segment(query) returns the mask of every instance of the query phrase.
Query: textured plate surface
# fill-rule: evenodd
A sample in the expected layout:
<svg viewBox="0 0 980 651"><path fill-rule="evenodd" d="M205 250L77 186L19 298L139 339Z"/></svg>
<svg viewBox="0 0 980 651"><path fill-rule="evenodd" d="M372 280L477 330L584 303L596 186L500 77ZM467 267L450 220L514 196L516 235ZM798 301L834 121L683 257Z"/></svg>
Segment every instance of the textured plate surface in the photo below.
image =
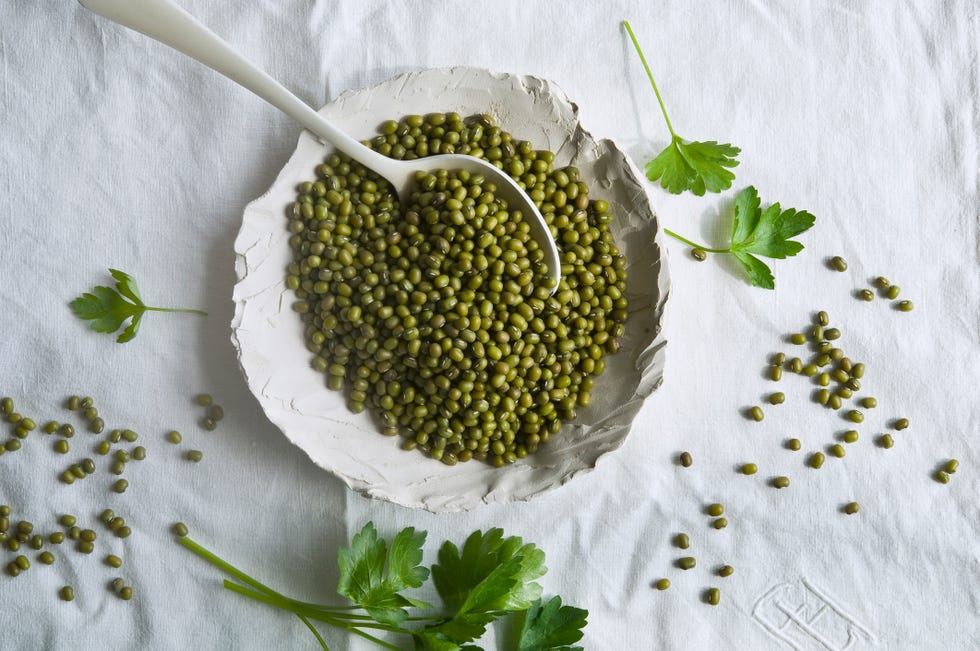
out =
<svg viewBox="0 0 980 651"><path fill-rule="evenodd" d="M553 83L536 77L494 73L483 69L457 67L404 74L367 89L346 93L319 111L357 139L369 138L382 121L414 113L454 110L463 115L488 112L504 130L556 154L556 166L577 165L594 198L606 198L614 215L612 230L628 261L630 313L620 351L607 359L607 371L595 381L592 404L536 454L499 470L474 460L451 467L418 453L400 450L400 439L381 436L366 413L355 415L346 410L343 395L326 389L322 375L310 368L311 356L304 344L300 317L290 309L293 295L285 286L285 269L291 260L285 213L299 182L314 179L314 169L328 150L306 131L300 137L296 150L268 192L248 205L235 243L237 283L234 289L235 312L232 338L246 382L271 421L318 465L336 475L353 489L369 496L435 512L469 510L481 504L526 500L593 469L599 458L622 445L644 400L662 383L665 341L660 331L669 286L665 254L660 242L659 226L633 164L610 140L595 141L578 122L577 109Z"/></svg>

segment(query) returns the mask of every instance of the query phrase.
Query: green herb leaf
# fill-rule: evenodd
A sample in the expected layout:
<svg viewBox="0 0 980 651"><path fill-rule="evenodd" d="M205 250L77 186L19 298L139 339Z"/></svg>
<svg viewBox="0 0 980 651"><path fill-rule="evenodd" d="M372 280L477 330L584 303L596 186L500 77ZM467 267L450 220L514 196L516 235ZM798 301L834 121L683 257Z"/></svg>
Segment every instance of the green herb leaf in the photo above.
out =
<svg viewBox="0 0 980 651"><path fill-rule="evenodd" d="M360 532L353 537L351 547L341 549L338 554L340 573L337 591L342 596L363 607L371 617L382 623L396 625L404 621L408 616L405 606L426 607L424 602L409 599L399 594L402 589L421 586L430 572L419 564L422 559L422 549L426 536L426 532L418 532L410 527L403 530L396 536L389 552L386 541L379 538L372 522L368 522Z"/></svg>
<svg viewBox="0 0 980 651"><path fill-rule="evenodd" d="M112 277L117 280L116 287L121 294L136 304L141 305L143 304L136 282L132 277L124 272L110 268L109 271Z"/></svg>
<svg viewBox="0 0 980 651"><path fill-rule="evenodd" d="M792 209L782 210L779 203L774 203L763 212L760 208L760 200L755 187L749 186L740 192L735 201L735 213L733 223L731 252L745 270L753 285L774 290L774 278L768 266L752 254L778 259L794 256L804 248L802 244L791 239L812 227L816 218L808 212Z"/></svg>
<svg viewBox="0 0 980 651"><path fill-rule="evenodd" d="M570 606L562 606L561 598L556 596L542 606L540 600L535 601L523 616L523 624L518 644L518 651L582 651L582 647L567 646L583 638L583 629L587 622L588 611Z"/></svg>
<svg viewBox="0 0 980 651"><path fill-rule="evenodd" d="M688 190L699 197L707 191L717 193L730 188L736 175L728 169L739 165L737 157L741 149L730 144L721 144L716 141L687 141L674 131L659 90L637 39L628 21L623 21L623 25L627 31L653 88L671 136L671 143L653 159L646 164L646 176L651 181L660 180L662 187L676 195Z"/></svg>
<svg viewBox="0 0 980 651"><path fill-rule="evenodd" d="M741 150L729 144L720 144L714 141L704 142L688 142L675 135L670 144L654 159L646 164L646 177L652 181L661 180L661 186L674 194L680 194L687 190L698 196L703 196L706 190L717 193L730 188L735 176L728 168L738 166L738 161L734 158Z"/></svg>
<svg viewBox="0 0 980 651"><path fill-rule="evenodd" d="M767 289L774 289L774 278L770 269L758 256L780 259L795 255L804 249L803 243L790 239L813 227L816 218L810 213L790 208L783 211L778 203L774 203L763 212L760 207L761 201L754 186L748 186L737 195L734 201L734 213L731 245L724 249L710 248L691 241L667 229L667 234L693 247L709 253L731 253L742 267L753 285Z"/></svg>
<svg viewBox="0 0 980 651"><path fill-rule="evenodd" d="M110 274L117 280L116 289L103 286L95 286L91 293L86 293L70 302L69 306L78 318L91 321L90 328L96 332L113 333L120 329L128 319L132 319L129 325L117 338L117 343L124 343L133 339L138 332L143 314L147 311L172 312L185 312L206 315L203 311L197 310L150 307L143 304L136 282L131 276L119 270L109 269Z"/></svg>
<svg viewBox="0 0 980 651"><path fill-rule="evenodd" d="M475 531L466 541L461 552L450 542L445 542L438 555L438 563L432 567L432 577L438 591L447 607L463 612L478 612L492 610L524 610L541 594L541 586L532 581L545 574L544 553L533 544L524 544L520 537L503 538L503 530L496 528L485 532Z"/></svg>

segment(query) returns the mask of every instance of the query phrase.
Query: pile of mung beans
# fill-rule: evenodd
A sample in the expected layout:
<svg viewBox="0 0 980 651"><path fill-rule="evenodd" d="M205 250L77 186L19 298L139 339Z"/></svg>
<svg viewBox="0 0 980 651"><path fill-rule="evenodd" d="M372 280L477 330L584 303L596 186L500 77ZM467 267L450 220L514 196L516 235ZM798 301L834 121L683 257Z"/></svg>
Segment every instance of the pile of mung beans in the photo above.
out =
<svg viewBox="0 0 980 651"><path fill-rule="evenodd" d="M355 414L370 408L385 436L401 436L403 449L419 449L449 465L478 458L499 467L535 452L589 404L595 378L604 371L606 354L617 352L627 316L626 263L613 241L607 202L592 199L576 167L554 167L554 154L512 137L483 114L464 119L456 113L434 113L383 122L379 135L365 144L396 159L412 159L438 153L461 153L483 158L507 172L524 187L540 209L559 247L562 281L553 294L548 284L543 256L523 216L495 193L497 188L482 175L461 171L435 170L417 175L416 188L401 206L385 180L341 154L331 154L316 169L317 180L301 184L287 212L294 260L287 268L287 285L297 294L293 309L302 315L313 367L325 375L328 388L347 391L347 405Z"/></svg>

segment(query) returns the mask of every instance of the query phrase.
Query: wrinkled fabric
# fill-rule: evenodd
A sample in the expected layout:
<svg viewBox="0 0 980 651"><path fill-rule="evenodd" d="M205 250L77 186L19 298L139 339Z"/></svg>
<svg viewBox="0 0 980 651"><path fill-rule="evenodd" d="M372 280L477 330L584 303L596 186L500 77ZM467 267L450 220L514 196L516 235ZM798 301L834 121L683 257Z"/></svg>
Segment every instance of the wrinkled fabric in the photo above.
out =
<svg viewBox="0 0 980 651"><path fill-rule="evenodd" d="M37 563L19 577L0 576L0 649L305 649L316 645L301 621L222 589L220 573L175 543L171 524L186 521L193 538L273 587L303 600L334 601L337 548L370 519L388 537L407 525L429 530L425 561L434 562L437 545L495 525L539 544L548 554L544 590L591 611L583 645L589 649L967 649L980 647L979 405L976 397L980 354L978 161L980 20L973 2L685 3L494 2L477 7L464 3L261 0L248 6L193 0L180 3L313 106L407 70L462 64L553 78L579 107L584 125L596 136L612 138L641 166L669 140L654 96L618 20L629 17L649 59L677 132L688 139L716 139L742 147L734 188L716 197L671 196L650 183L650 194L664 226L710 246L726 247L734 193L751 183L764 201L809 210L818 218L799 257L773 263L777 290L750 288L733 261L718 255L700 264L672 240L666 383L649 399L627 444L590 474L535 500L445 516L363 499L315 466L264 418L238 372L229 336L235 237L245 204L266 190L294 147L300 129L276 110L182 55L64 1L0 4L0 390L36 421L72 421L78 430L65 457L52 452L53 437L35 432L0 460L0 501L45 534L60 529L56 518L70 512L100 535L91 556L54 544L55 565ZM810 354L785 340L827 309L848 357L868 364L860 395L878 398L844 457L810 470L804 461L853 425L811 401L812 381L787 372L778 384L765 377L772 353ZM110 284L107 266L132 272L149 304L207 309L210 316L147 314L139 337L124 346L91 332L67 309L67 301L96 284ZM107 459L94 454L95 437L61 403L72 393L92 396L109 429L131 427L148 450L148 460L127 464L127 493L113 493ZM891 278L916 310L901 314L882 296L867 304L854 296L879 274ZM192 395L211 392L228 414L215 432L204 432ZM84 456L96 459L97 474L66 487L57 475ZM134 535L117 539L97 519L106 507L125 517ZM898 416L911 420L889 451L873 444ZM331 649L372 649L365 641L324 630ZM961 467L946 486L932 480L932 472L953 456ZM703 507L723 502L729 527L715 531ZM124 603L107 586L118 575L134 588L134 600ZM849 260L847 273L830 272L825 261L836 254ZM710 586L722 590L717 608L702 601ZM742 414L757 403L766 411L760 424ZM693 543L682 552L670 540L683 530ZM759 464L752 478L735 472L745 461ZM125 559L118 571L102 562L109 552ZM767 485L778 474L792 478L787 490ZM164 441L171 428L184 432L180 447ZM689 554L698 566L685 572L673 564ZM71 604L56 597L66 583L76 590ZM779 407L764 402L777 389L788 396ZM692 452L693 467L676 465L681 450ZM205 452L198 465L183 458L190 448ZM661 576L673 581L666 593L650 587ZM852 499L862 505L856 516L840 512ZM794 436L804 443L799 453L783 447ZM736 569L727 579L714 574L723 563ZM14 430L3 422L0 441Z"/></svg>

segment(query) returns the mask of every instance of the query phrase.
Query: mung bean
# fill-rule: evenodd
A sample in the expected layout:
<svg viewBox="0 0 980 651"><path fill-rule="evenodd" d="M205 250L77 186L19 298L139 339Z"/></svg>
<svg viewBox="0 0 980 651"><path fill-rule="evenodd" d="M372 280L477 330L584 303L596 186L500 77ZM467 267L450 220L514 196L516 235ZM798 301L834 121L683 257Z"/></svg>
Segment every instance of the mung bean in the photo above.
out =
<svg viewBox="0 0 980 651"><path fill-rule="evenodd" d="M914 305L912 301L908 300L902 300L897 305L897 310L904 312L909 312L914 309Z"/></svg>
<svg viewBox="0 0 980 651"><path fill-rule="evenodd" d="M746 463L741 466L741 472L746 475L752 475L756 473L758 469L757 464L751 463Z"/></svg>
<svg viewBox="0 0 980 651"><path fill-rule="evenodd" d="M949 474L953 474L957 471L959 464L958 460L954 458L947 461L944 467L945 472Z"/></svg>
<svg viewBox="0 0 980 651"><path fill-rule="evenodd" d="M901 431L909 427L910 423L909 419L905 418L896 419L893 423L893 428L897 431Z"/></svg>
<svg viewBox="0 0 980 651"><path fill-rule="evenodd" d="M859 291L858 295L861 300L868 302L874 301L874 292L868 289L864 289Z"/></svg>
<svg viewBox="0 0 980 651"><path fill-rule="evenodd" d="M761 408L757 406L753 406L748 413L752 420L757 422L761 422L764 418L764 413Z"/></svg>
<svg viewBox="0 0 980 651"><path fill-rule="evenodd" d="M774 392L769 397L768 402L773 405L777 405L782 404L785 400L785 394L782 392Z"/></svg>
<svg viewBox="0 0 980 651"><path fill-rule="evenodd" d="M817 451L819 452L815 452L811 455L809 463L812 468L817 469L821 468L824 462L825 458L824 453Z"/></svg>
<svg viewBox="0 0 980 651"><path fill-rule="evenodd" d="M834 256L829 263L831 268L839 272L843 272L847 270L848 266L846 260L840 256Z"/></svg>
<svg viewBox="0 0 980 651"><path fill-rule="evenodd" d="M844 508L844 513L851 515L856 514L860 509L860 505L856 502L851 502L846 504Z"/></svg>
<svg viewBox="0 0 980 651"><path fill-rule="evenodd" d="M794 451L798 451L801 449L802 445L800 440L796 438L791 438L786 442L786 446L788 450Z"/></svg>
<svg viewBox="0 0 980 651"><path fill-rule="evenodd" d="M689 467L693 464L693 460L692 456L689 452L685 451L679 455L679 460L680 464L684 467Z"/></svg>
<svg viewBox="0 0 980 651"><path fill-rule="evenodd" d="M886 291L886 295L888 299L892 300L896 299L899 295L901 291L898 285L890 285Z"/></svg>
<svg viewBox="0 0 980 651"><path fill-rule="evenodd" d="M670 580L666 578L662 578L655 582L654 586L656 589L661 591L666 590L670 587Z"/></svg>
<svg viewBox="0 0 980 651"><path fill-rule="evenodd" d="M772 481L772 485L779 490L790 486L790 479L785 476L777 476Z"/></svg>
<svg viewBox="0 0 980 651"><path fill-rule="evenodd" d="M720 590L717 588L711 588L706 591L705 595L705 599L708 604L715 606L720 603Z"/></svg>
<svg viewBox="0 0 980 651"><path fill-rule="evenodd" d="M677 565L680 569L687 570L693 569L696 565L696 559L693 557L682 557L677 560Z"/></svg>

